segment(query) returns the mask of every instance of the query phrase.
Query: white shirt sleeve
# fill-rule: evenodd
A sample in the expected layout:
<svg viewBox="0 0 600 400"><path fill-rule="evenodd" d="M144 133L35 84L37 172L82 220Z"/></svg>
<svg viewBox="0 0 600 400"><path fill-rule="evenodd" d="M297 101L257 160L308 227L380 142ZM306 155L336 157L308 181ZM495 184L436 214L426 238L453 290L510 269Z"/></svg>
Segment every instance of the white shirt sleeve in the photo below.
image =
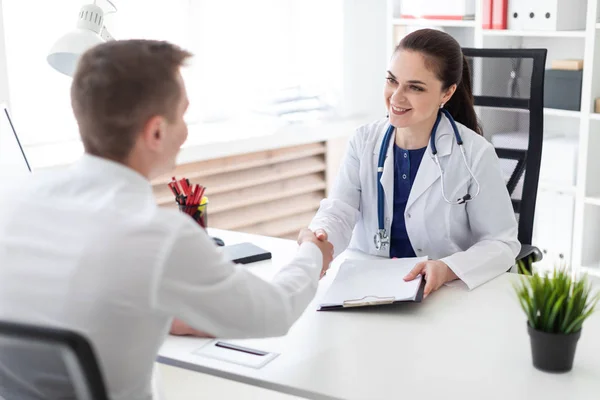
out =
<svg viewBox="0 0 600 400"><path fill-rule="evenodd" d="M172 316L180 319L193 327L218 337L264 337L284 335L303 312L315 295L322 265L322 255L320 249L313 243L303 243L292 261L278 272L272 281L268 282L250 272L244 267L226 260L216 248L211 238L201 229L190 223L178 232L165 261L157 282L156 307Z"/></svg>

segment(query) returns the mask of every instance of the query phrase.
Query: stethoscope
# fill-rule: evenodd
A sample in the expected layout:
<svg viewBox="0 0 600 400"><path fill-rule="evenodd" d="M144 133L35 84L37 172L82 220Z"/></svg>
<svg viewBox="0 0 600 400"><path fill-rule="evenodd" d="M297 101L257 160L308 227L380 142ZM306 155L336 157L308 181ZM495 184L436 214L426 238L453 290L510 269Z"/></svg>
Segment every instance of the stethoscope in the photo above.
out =
<svg viewBox="0 0 600 400"><path fill-rule="evenodd" d="M446 109L441 108L439 112L430 136L430 146L434 161L440 172L441 192L444 199L448 204L459 205L472 200L478 196L480 191L480 186L478 181L472 172L467 161L462 139L453 117ZM441 120L442 115L446 116L450 122L465 165L477 188L475 194L472 196L468 193L454 201L449 200L445 194L444 183L444 172L439 161L435 141L435 137L438 126ZM381 183L381 177L383 173L385 160L390 140L393 134L395 127L390 125L387 130L383 139L379 155L377 171L377 182L378 186L377 195L378 219L378 230L374 237L375 246L377 250L388 247L390 241L389 236L384 226L384 194L383 187Z"/></svg>

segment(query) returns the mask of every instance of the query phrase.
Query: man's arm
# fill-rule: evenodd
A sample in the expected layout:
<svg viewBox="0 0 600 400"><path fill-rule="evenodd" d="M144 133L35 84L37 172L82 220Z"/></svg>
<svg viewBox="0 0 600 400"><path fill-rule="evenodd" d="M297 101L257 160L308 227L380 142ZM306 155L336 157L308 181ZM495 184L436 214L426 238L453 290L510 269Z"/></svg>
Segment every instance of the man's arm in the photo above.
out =
<svg viewBox="0 0 600 400"><path fill-rule="evenodd" d="M213 336L224 337L256 337L277 336L285 334L302 313L315 294L322 265L331 263L333 251L331 244L317 240L313 233L307 230L296 255L291 262L280 270L269 283L244 268L225 259L205 232L189 221L178 233L157 279L155 306L166 313L186 322L189 326Z"/></svg>
<svg viewBox="0 0 600 400"><path fill-rule="evenodd" d="M180 336L191 336L211 338L213 336L203 331L194 329L190 326L184 322L176 318L172 322L169 334Z"/></svg>

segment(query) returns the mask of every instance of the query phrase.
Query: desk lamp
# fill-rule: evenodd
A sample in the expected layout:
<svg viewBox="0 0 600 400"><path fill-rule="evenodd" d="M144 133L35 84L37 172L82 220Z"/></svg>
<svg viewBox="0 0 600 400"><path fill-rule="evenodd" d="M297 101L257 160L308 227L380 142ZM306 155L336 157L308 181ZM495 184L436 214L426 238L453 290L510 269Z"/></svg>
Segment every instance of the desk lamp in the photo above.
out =
<svg viewBox="0 0 600 400"><path fill-rule="evenodd" d="M77 24L75 29L67 33L56 41L52 47L47 57L48 63L59 72L69 76L73 76L79 58L85 51L94 46L114 39L110 34L104 24L104 20L105 14L101 7L97 6L95 0L94 3L82 6L79 13ZM114 9L116 13L117 9L111 0L106 0Z"/></svg>

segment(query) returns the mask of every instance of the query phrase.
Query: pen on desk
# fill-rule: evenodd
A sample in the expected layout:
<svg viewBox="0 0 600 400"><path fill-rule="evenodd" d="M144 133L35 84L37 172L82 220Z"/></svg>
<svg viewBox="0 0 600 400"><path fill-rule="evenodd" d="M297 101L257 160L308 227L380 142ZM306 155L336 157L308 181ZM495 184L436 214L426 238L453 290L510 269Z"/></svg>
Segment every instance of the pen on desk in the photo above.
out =
<svg viewBox="0 0 600 400"><path fill-rule="evenodd" d="M197 190L195 195L194 198L194 204L200 204L200 201L204 192L204 187L197 185L196 186Z"/></svg>
<svg viewBox="0 0 600 400"><path fill-rule="evenodd" d="M196 183L196 185L193 185L192 188L189 198L189 205L194 205L196 204L195 200L197 195L199 191L199 187Z"/></svg>
<svg viewBox="0 0 600 400"><path fill-rule="evenodd" d="M168 185L175 197L176 197L176 199L179 194L174 184L172 183L174 182L170 182Z"/></svg>
<svg viewBox="0 0 600 400"><path fill-rule="evenodd" d="M186 205L189 206L194 204L194 199L196 194L196 190L195 186L198 186L196 185L191 187L193 188L191 189L186 201Z"/></svg>

